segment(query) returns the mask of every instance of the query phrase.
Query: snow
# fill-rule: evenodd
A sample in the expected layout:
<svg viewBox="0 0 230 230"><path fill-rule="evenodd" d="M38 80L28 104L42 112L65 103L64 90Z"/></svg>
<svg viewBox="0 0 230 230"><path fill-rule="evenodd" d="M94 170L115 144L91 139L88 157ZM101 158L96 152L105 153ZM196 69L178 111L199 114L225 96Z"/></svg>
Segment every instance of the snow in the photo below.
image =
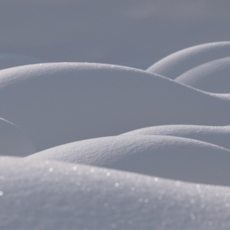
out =
<svg viewBox="0 0 230 230"><path fill-rule="evenodd" d="M1 194L0 199L1 204L0 209L0 228L4 230L46 229L69 230L80 229L78 230L89 229L96 230L100 229L143 230L155 229L174 230L182 229L195 230L217 229L226 230L230 228L229 220L230 196L230 191L229 187L223 187L184 183L185 182L165 180L160 178L144 176L125 172L115 171L110 169L70 164L50 162L43 162L25 159L7 158L1 158L0 165Z"/></svg>
<svg viewBox="0 0 230 230"><path fill-rule="evenodd" d="M227 99L193 89L164 77L133 68L112 65L80 63L50 63L18 67L2 70L0 74L0 116L11 121L30 135L38 152L39 151L70 142L91 138L116 135L136 129L149 126L169 124L226 125L230 124L230 98Z"/></svg>
<svg viewBox="0 0 230 230"><path fill-rule="evenodd" d="M192 69L184 73L175 79L175 81L188 85L195 88L214 93L230 93L230 79L229 75L230 67L230 59L228 56L227 58L219 59L203 64Z"/></svg>
<svg viewBox="0 0 230 230"><path fill-rule="evenodd" d="M123 135L164 135L182 137L198 140L211 143L217 145L221 146L225 148L230 149L230 141L229 143L230 135L230 126L206 126L198 125L200 126L194 125L161 125L163 126L158 126L142 128L142 129L135 130L122 134Z"/></svg>
<svg viewBox="0 0 230 230"><path fill-rule="evenodd" d="M55 147L29 156L27 157L33 159L64 161L78 164L78 163L111 168L156 176L161 177L198 183L225 185L230 186L229 176L230 172L229 164L230 158L230 150L228 150L212 144L191 139L167 136L129 135L116 137L108 137L85 140Z"/></svg>
<svg viewBox="0 0 230 230"><path fill-rule="evenodd" d="M33 144L29 137L27 136L25 132L18 127L12 123L8 121L1 118L0 119L0 151L1 155L14 156L19 156L21 157L29 155L35 153L35 149Z"/></svg>
<svg viewBox="0 0 230 230"><path fill-rule="evenodd" d="M222 58L230 56L230 42L218 42L199 45L191 47L181 50L166 57L150 66L147 70L152 73L156 73L172 79L174 79L185 72L197 66L213 60Z"/></svg>
<svg viewBox="0 0 230 230"><path fill-rule="evenodd" d="M230 1L194 1L164 0L158 1L142 0L113 1L27 0L9 0L1 2L0 13L0 137L0 230L51 230L107 230L112 229L131 230L198 230L230 230L229 138L230 112L229 70L230 46L229 13Z"/></svg>

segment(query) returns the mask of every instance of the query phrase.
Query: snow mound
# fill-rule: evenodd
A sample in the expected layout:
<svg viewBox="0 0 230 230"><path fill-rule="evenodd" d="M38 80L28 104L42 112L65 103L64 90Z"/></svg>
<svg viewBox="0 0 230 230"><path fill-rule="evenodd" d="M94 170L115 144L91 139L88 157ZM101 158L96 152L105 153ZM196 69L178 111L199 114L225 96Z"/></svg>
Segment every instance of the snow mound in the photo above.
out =
<svg viewBox="0 0 230 230"><path fill-rule="evenodd" d="M65 145L59 146L28 156L31 159L51 160L85 164L89 165L100 166L139 173L162 177L171 179L188 181L193 182L200 183L224 185L230 185L229 175L230 171L229 163L230 161L230 151L215 145L208 143L185 138L165 136L139 136L135 135L129 136L123 136L115 137L108 137L92 139L71 143Z"/></svg>
<svg viewBox="0 0 230 230"><path fill-rule="evenodd" d="M192 69L184 73L175 79L175 81L188 85L192 87L200 89L206 91L216 93L230 93L230 57L226 58L216 60L203 64Z"/></svg>
<svg viewBox="0 0 230 230"><path fill-rule="evenodd" d="M24 131L19 128L15 125L10 122L0 118L0 155L15 156L20 156L20 157L29 155L35 153L35 149L32 142L24 132Z"/></svg>
<svg viewBox="0 0 230 230"><path fill-rule="evenodd" d="M7 54L1 53L0 56L0 69L4 69L13 67L18 66L33 64L45 62L39 59L22 55L14 54Z"/></svg>
<svg viewBox="0 0 230 230"><path fill-rule="evenodd" d="M156 73L172 79L174 79L185 72L197 66L213 60L222 58L230 56L230 42L216 42L214 43L208 43L187 48L174 53L160 60L148 68L147 71L152 73Z"/></svg>
<svg viewBox="0 0 230 230"><path fill-rule="evenodd" d="M164 230L179 229L200 230L215 229L228 230L230 226L228 219L230 218L229 210L230 206L230 188L185 183L177 181L171 181L158 178L94 167L61 163L49 162L44 162L11 158L0 158L0 199L1 203L0 208L0 228L3 230L14 230L49 229L62 230L66 229L71 230L83 230L87 229L96 230L102 229L139 230L160 229Z"/></svg>
<svg viewBox="0 0 230 230"><path fill-rule="evenodd" d="M186 125L164 125L160 126L148 127L132 131L122 134L120 135L167 135L172 136L183 137L202 141L207 142L224 147L225 148L230 149L230 126L206 126Z"/></svg>
<svg viewBox="0 0 230 230"><path fill-rule="evenodd" d="M180 123L201 125L228 125L230 121L230 101L186 86L166 78L133 68L101 64L67 63L50 63L44 64L23 66L0 71L0 116L15 123L29 134L35 144L35 148L39 151L62 144L95 137L116 135L143 127L166 124L176 124Z"/></svg>

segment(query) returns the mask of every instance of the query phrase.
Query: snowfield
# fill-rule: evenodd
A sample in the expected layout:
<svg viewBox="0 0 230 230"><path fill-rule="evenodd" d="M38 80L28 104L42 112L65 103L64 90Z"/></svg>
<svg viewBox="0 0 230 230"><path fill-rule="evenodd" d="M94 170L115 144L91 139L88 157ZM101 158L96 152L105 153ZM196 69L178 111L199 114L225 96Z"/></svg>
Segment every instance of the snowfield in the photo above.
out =
<svg viewBox="0 0 230 230"><path fill-rule="evenodd" d="M0 198L1 200L0 213L0 220L1 229L13 230L14 229L22 230L27 229L66 229L70 230L81 229L90 229L94 230L103 229L140 230L161 229L165 229L169 230L174 229L199 229L203 230L210 229L229 229L230 190L229 187L223 187L186 183L178 181L171 181L155 177L151 177L125 172L115 171L110 169L62 163L24 159L8 158L0 158L1 186Z"/></svg>
<svg viewBox="0 0 230 230"><path fill-rule="evenodd" d="M146 71L125 66L91 63L42 63L11 67L0 71L0 91L1 125L1 155L17 156L22 158L1 157L0 193L1 205L0 209L1 229L111 229L115 228L122 229L229 229L230 187L230 143L230 94L221 94L200 90L188 83L190 78L195 82L203 81L215 86L213 78L217 79L217 72L227 80L228 58L209 61L213 58L218 57L228 50L228 42L193 47L171 55L155 64ZM174 80L151 72L157 66L162 70L169 68L168 61L174 60L175 72L186 71ZM223 81L226 93L229 84ZM194 59L199 66L194 68ZM209 62L202 65L200 60ZM184 68L185 64L192 69Z"/></svg>
<svg viewBox="0 0 230 230"><path fill-rule="evenodd" d="M230 47L229 36L223 36L227 41L214 42L222 38L216 31L223 31L219 25L229 27L229 20L228 4L203 3L203 7L196 8L198 3L185 1L177 5L167 0L161 1L121 2L115 6L110 1L104 5L97 2L77 1L35 1L33 4L26 0L20 0L11 11L12 1L1 3L0 12L1 23L0 56L0 230L154 230L230 230L230 58ZM29 54L38 54L41 58L36 58L31 55L14 54L23 50ZM207 43L197 45L197 41L203 41ZM8 21L3 16L14 17ZM187 41L182 35L187 33ZM173 53L168 56L168 49ZM221 16L217 21L216 14Z"/></svg>
<svg viewBox="0 0 230 230"><path fill-rule="evenodd" d="M230 95L214 94L192 88L164 77L141 70L128 67L103 64L85 63L46 63L11 68L0 71L0 104L1 116L17 125L29 134L34 143L36 150L39 151L59 145L80 140L98 137L116 135L136 129L155 125L176 124L211 125L228 125L230 120Z"/></svg>

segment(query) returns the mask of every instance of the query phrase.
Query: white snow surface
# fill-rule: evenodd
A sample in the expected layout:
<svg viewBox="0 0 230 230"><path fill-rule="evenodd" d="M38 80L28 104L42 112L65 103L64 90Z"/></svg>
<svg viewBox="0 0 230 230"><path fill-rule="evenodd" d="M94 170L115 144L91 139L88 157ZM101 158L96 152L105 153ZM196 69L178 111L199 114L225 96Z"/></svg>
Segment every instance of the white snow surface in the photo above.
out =
<svg viewBox="0 0 230 230"><path fill-rule="evenodd" d="M16 158L0 156L0 230L108 230L112 229L133 230L230 230L229 146L230 100L228 68L228 60L230 56L229 1L199 1L163 0L159 1L145 0L90 1L84 0L2 0L0 6L0 118L0 155L12 155ZM113 63L109 65L76 63L77 62ZM197 84L180 81L181 75ZM47 60L48 64L40 64L42 59ZM132 66L143 70L133 69L125 66ZM205 186L199 183L215 184ZM170 178L175 180L162 179L161 177Z"/></svg>
<svg viewBox="0 0 230 230"><path fill-rule="evenodd" d="M0 70L0 116L4 118L0 120L0 145L1 155L17 156L22 158L0 157L0 229L7 230L75 229L86 230L128 229L193 230L197 229L206 230L229 229L230 218L229 214L230 202L229 198L230 190L229 170L230 154L229 136L230 112L230 92L220 87L228 83L220 74L218 79L221 83L214 85L219 91L203 88L170 79L183 74L190 74L197 82L202 80L197 73L211 74L215 77L204 77L204 82L213 86L217 78L214 73L225 73L228 69L228 59L230 47L229 42L218 42L192 47L171 55L153 65L153 69L158 70L155 74L143 70L122 66L93 63L51 63L28 65L21 66ZM161 75L164 71L169 74Z"/></svg>
<svg viewBox="0 0 230 230"><path fill-rule="evenodd" d="M27 136L25 132L18 127L12 123L8 121L1 118L0 119L0 155L15 156L19 156L21 157L29 155L35 153L35 149L33 144L29 137Z"/></svg>
<svg viewBox="0 0 230 230"><path fill-rule="evenodd" d="M137 130L134 130L120 135L164 135L182 137L198 140L211 143L217 145L221 146L225 148L230 149L230 126L206 126L198 125L200 126L194 125L161 125L163 126L158 126L142 128Z"/></svg>
<svg viewBox="0 0 230 230"><path fill-rule="evenodd" d="M221 147L208 143L190 139L177 137L154 135L153 136L143 135L122 135L124 136L98 138L81 141L59 146L28 156L28 158L35 159L63 161L66 162L86 164L106 167L161 177L200 183L224 185L230 186L230 182L229 178L230 170L229 164L230 160L230 151Z"/></svg>
<svg viewBox="0 0 230 230"><path fill-rule="evenodd" d="M188 85L195 88L210 92L217 93L230 93L230 57L226 57L228 58L219 59L206 63L189 70L181 75L175 79L175 81Z"/></svg>
<svg viewBox="0 0 230 230"><path fill-rule="evenodd" d="M0 69L4 69L13 67L18 66L33 64L39 63L43 63L44 61L37 58L27 56L23 55L15 54L4 53L0 53Z"/></svg>
<svg viewBox="0 0 230 230"><path fill-rule="evenodd" d="M87 229L94 230L107 230L111 229L130 230L148 230L153 229L176 230L180 229L193 230L218 230L216 229L227 230L230 228L230 188L186 183L178 181L172 181L154 177L142 176L142 175L116 171L110 169L71 164L50 162L44 162L26 159L6 158L1 157L0 160L0 180L1 184L0 191L0 230L39 230L44 229L67 230L83 230Z"/></svg>
<svg viewBox="0 0 230 230"><path fill-rule="evenodd" d="M209 43L195 46L184 49L174 53L162 59L155 63L147 69L148 72L155 73L159 74L172 79L176 78L185 72L197 66L213 60L222 58L230 56L230 42L215 42L213 43Z"/></svg>
<svg viewBox="0 0 230 230"><path fill-rule="evenodd" d="M11 68L0 71L0 116L11 121L29 134L33 141L37 151L74 141L104 136L116 135L136 129L149 126L171 124L222 125L228 125L230 121L230 99L228 94L225 98L191 88L161 76L152 74L141 70L126 67L102 64L72 63L48 63Z"/></svg>

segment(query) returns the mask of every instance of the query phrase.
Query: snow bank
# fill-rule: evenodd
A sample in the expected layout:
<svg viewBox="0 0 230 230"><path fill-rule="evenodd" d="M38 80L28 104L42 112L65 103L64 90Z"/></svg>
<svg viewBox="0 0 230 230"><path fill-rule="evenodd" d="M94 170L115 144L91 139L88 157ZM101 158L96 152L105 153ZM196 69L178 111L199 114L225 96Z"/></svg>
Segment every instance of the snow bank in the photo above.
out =
<svg viewBox="0 0 230 230"><path fill-rule="evenodd" d="M124 172L86 166L60 163L33 161L10 158L1 158L0 163L0 180L1 184L0 191L0 228L3 230L25 230L38 229L73 230L77 229L81 230L86 229L97 230L102 229L139 230L159 229L166 230L179 229L200 230L215 229L228 230L230 227L229 221L230 217L229 211L230 205L230 188L185 183L177 181L171 181Z"/></svg>
<svg viewBox="0 0 230 230"><path fill-rule="evenodd" d="M144 135L140 136L134 135L127 136L123 135L118 137L109 137L99 138L81 141L59 146L28 156L28 158L35 159L63 161L68 162L107 167L111 168L156 176L178 180L191 181L191 182L223 185L230 185L229 177L230 171L229 163L230 161L230 151L221 147L207 143L190 139L184 138L165 136L150 136Z"/></svg>
<svg viewBox="0 0 230 230"><path fill-rule="evenodd" d="M17 156L26 156L35 153L35 149L32 142L29 137L25 134L25 132L12 123L1 118L0 119L0 155Z"/></svg>
<svg viewBox="0 0 230 230"><path fill-rule="evenodd" d="M206 91L216 93L230 93L230 57L226 58L220 59L218 59L204 64L196 67L184 73L175 79L175 81Z"/></svg>
<svg viewBox="0 0 230 230"><path fill-rule="evenodd" d="M174 79L185 72L197 66L213 60L222 58L230 56L230 42L217 42L213 43L209 43L195 46L181 50L166 57L160 60L148 68L147 71L152 73L156 73L172 79Z"/></svg>
<svg viewBox="0 0 230 230"><path fill-rule="evenodd" d="M39 59L22 55L14 54L10 54L0 53L0 69L4 69L13 67L18 66L33 64L40 63L45 62Z"/></svg>
<svg viewBox="0 0 230 230"><path fill-rule="evenodd" d="M38 151L66 143L95 137L115 135L143 127L166 124L179 124L226 125L230 124L230 100L223 99L207 93L196 90L166 78L139 70L126 67L98 64L68 63L51 63L45 64L31 65L13 68L0 71L0 116L16 124L30 135Z"/></svg>
<svg viewBox="0 0 230 230"><path fill-rule="evenodd" d="M185 125L162 125L164 126L160 126L148 127L132 131L122 134L123 135L165 135L181 137L189 138L202 141L207 142L224 147L225 148L230 149L230 126L207 126Z"/></svg>

